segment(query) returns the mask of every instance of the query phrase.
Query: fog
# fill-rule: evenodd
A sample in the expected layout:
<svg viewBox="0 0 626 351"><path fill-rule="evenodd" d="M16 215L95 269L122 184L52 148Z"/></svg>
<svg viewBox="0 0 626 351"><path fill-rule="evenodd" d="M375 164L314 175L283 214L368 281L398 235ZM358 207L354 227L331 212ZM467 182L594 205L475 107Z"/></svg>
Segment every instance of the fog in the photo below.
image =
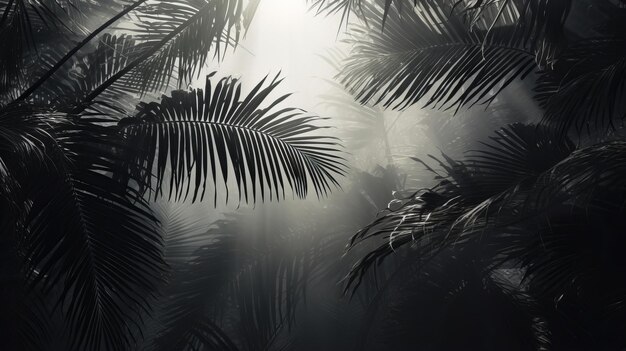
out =
<svg viewBox="0 0 626 351"><path fill-rule="evenodd" d="M117 0L35 1L0 0L0 350L291 351L626 350L625 225L626 12L623 1L561 0L470 1L466 0Z"/></svg>

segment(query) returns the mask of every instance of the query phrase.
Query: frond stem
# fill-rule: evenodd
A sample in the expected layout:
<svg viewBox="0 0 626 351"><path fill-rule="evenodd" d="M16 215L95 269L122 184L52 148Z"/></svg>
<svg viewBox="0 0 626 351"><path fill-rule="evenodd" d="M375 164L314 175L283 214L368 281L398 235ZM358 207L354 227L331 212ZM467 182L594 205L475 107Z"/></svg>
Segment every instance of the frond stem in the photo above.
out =
<svg viewBox="0 0 626 351"><path fill-rule="evenodd" d="M80 42L62 58L50 69L25 91L15 100L17 102L26 100L33 93L45 82L51 77L75 54L104 30L136 8L146 2L148 0L138 0L138 1L127 7L115 16L110 19L95 30Z"/></svg>

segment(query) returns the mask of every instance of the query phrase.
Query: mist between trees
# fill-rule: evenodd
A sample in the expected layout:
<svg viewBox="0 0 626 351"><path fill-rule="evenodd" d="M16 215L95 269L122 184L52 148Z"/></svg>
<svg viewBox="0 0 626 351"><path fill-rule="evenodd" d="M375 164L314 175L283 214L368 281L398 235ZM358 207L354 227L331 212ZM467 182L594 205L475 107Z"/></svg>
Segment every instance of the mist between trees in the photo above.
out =
<svg viewBox="0 0 626 351"><path fill-rule="evenodd" d="M0 349L7 350L557 350L626 350L625 212L626 147L623 122L626 111L626 2L620 0L105 0L0 0Z"/></svg>

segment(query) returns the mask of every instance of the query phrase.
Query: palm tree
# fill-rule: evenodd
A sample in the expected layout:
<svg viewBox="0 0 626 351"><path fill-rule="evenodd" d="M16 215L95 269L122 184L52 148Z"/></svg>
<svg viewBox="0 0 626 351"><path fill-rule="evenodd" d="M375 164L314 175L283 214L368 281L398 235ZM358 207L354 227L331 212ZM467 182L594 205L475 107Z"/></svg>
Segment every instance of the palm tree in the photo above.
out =
<svg viewBox="0 0 626 351"><path fill-rule="evenodd" d="M437 319L450 307L446 301L429 305L419 302L431 295L458 296L472 285L482 292L453 307L467 312L480 297L494 296L490 303L500 302L516 308L497 307L510 320L520 321L519 330L536 330L526 334L524 343L517 338L523 334L512 334L507 341L489 337L488 331L498 327L497 317L471 335L478 349L499 349L525 345L522 349L535 349L547 346L553 349L622 349L626 344L620 329L624 324L624 283L619 277L624 268L620 257L624 190L624 143L620 133L624 102L623 3L613 2L511 0L498 2L478 1L420 1L400 8L395 1L353 2L323 1L329 11L340 5L351 6L357 17L368 21L353 26L353 48L339 80L363 102L401 110L421 102L423 106L463 113L466 107L493 104L512 83L521 79L534 90L544 115L536 117L536 124L511 124L496 131L492 137L461 157L432 156L430 161L415 158L431 172L436 185L397 194L379 217L352 237L350 248L373 241L379 245L356 264L347 279L347 292L357 288L371 268L390 257L404 254L412 258L403 268L417 284L433 284L439 290L416 289L409 278L399 279L389 300L392 305L382 321L391 327L383 330L383 348L421 347L433 349L456 349L460 346L415 337L415 331L429 324L404 311L422 309ZM503 272L513 272L514 280L503 284L492 281ZM460 259L463 274L438 267L457 267ZM461 333L451 325L435 324Z"/></svg>
<svg viewBox="0 0 626 351"><path fill-rule="evenodd" d="M0 172L2 213L2 319L3 341L8 349L129 349L140 343L146 319L164 276L163 239L158 230L159 223L148 201L152 197L203 199L208 184L215 195L219 186L237 186L240 203L283 199L289 187L297 197L305 197L311 188L320 196L327 194L345 171L336 140L319 135L319 119L294 108L278 108L286 96L267 101L280 79L262 80L246 95L237 79L207 77L206 88L187 91L175 90L157 100L155 93L178 88L195 78L210 57L222 57L228 46L235 45L247 26L259 1L227 0L139 1L73 2L8 0L0 2L0 81Z"/></svg>

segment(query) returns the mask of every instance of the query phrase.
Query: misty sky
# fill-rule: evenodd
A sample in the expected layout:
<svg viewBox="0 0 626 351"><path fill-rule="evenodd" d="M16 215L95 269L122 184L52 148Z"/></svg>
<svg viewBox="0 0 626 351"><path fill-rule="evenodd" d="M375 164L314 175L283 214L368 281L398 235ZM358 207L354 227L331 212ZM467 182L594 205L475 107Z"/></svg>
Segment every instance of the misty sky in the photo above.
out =
<svg viewBox="0 0 626 351"><path fill-rule="evenodd" d="M206 69L206 73L217 69L219 77L231 75L242 78L244 89L251 89L254 84L267 75L273 76L280 72L284 80L279 89L280 93L294 93L286 104L320 114L316 106L320 95L329 89L322 78L331 79L336 72L318 56L325 54L329 49L337 47L341 38L337 37L340 21L340 16L315 16L315 10L309 11L305 0L265 0L261 1L248 33L234 53L230 51L221 63L211 62ZM204 77L193 85L201 87L204 83Z"/></svg>

